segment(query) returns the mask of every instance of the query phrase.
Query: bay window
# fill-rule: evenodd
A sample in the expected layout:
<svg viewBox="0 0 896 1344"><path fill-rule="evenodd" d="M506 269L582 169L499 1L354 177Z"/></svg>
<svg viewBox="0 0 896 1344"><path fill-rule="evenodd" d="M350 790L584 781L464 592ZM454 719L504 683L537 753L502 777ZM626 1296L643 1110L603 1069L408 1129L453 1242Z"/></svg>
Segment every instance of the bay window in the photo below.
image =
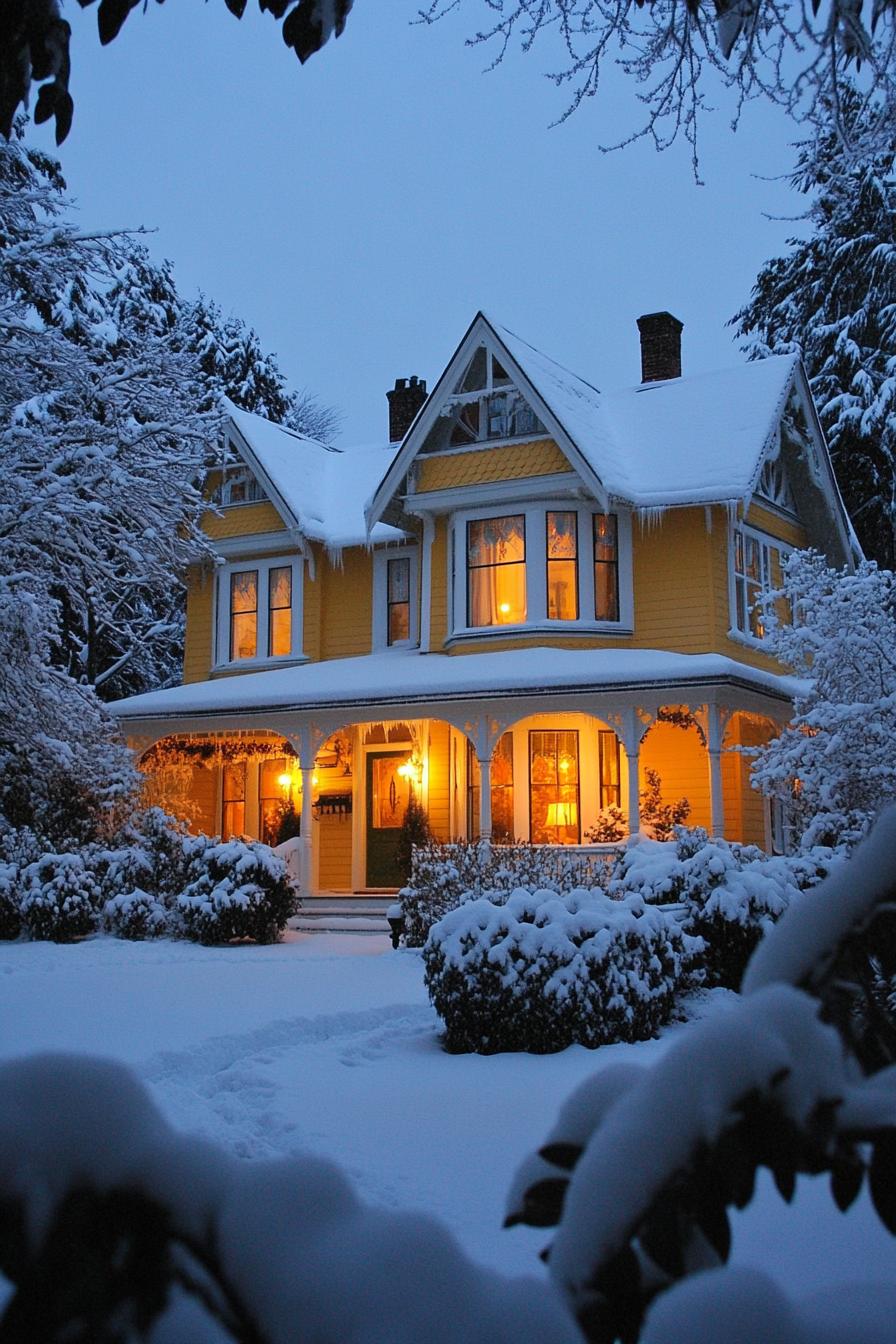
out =
<svg viewBox="0 0 896 1344"><path fill-rule="evenodd" d="M762 640L766 634L762 611L756 605L759 599L778 585L781 577L780 563L787 553L786 548L748 527L741 525L733 529L731 554L730 558L732 599L731 606L732 630L751 639Z"/></svg>
<svg viewBox="0 0 896 1344"><path fill-rule="evenodd" d="M633 624L630 515L623 513L601 514L584 505L569 506L544 501L517 505L515 511L496 516L493 509L468 510L453 516L453 634L486 634L512 627L554 632L591 630L629 632Z"/></svg>

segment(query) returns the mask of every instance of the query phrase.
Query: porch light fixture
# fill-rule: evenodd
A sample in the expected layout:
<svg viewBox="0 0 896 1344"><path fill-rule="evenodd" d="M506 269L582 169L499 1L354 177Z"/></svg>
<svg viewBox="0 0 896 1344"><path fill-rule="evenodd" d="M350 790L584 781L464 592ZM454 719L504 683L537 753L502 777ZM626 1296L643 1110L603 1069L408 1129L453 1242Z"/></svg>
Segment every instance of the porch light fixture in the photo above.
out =
<svg viewBox="0 0 896 1344"><path fill-rule="evenodd" d="M284 789L289 789L292 784L292 774L285 772L278 776L277 784Z"/></svg>
<svg viewBox="0 0 896 1344"><path fill-rule="evenodd" d="M577 825L577 806L575 802L556 802L548 804L546 819L546 825L550 828L565 828Z"/></svg>
<svg viewBox="0 0 896 1344"><path fill-rule="evenodd" d="M398 767L397 774L402 778L419 785L422 779L423 768L420 760L410 756L403 764Z"/></svg>

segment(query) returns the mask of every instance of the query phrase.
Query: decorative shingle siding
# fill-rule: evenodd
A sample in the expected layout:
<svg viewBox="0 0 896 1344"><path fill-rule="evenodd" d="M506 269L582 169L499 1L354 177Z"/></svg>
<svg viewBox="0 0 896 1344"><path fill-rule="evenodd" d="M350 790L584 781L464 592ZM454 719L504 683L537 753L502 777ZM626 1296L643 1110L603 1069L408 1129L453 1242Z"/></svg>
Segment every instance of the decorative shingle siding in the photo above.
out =
<svg viewBox="0 0 896 1344"><path fill-rule="evenodd" d="M208 511L203 517L202 525L207 534L214 539L232 538L244 535L273 532L285 530L285 524L273 504L268 501L225 508L219 515Z"/></svg>
<svg viewBox="0 0 896 1344"><path fill-rule="evenodd" d="M552 440L539 440L501 447L481 449L438 457L418 459L417 493L422 493L483 483L568 472L572 469L567 458Z"/></svg>

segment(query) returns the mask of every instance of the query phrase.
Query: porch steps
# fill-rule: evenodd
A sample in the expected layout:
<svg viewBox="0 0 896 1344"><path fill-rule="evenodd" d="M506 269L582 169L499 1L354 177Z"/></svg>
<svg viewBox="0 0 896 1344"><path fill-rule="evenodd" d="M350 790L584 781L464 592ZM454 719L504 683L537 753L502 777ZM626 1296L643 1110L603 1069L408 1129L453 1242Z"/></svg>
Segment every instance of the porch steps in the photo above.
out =
<svg viewBox="0 0 896 1344"><path fill-rule="evenodd" d="M389 928L386 917L386 911L396 898L392 896L366 896L362 894L341 896L305 898L301 910L287 922L291 929L304 932L321 933L352 933L389 934Z"/></svg>

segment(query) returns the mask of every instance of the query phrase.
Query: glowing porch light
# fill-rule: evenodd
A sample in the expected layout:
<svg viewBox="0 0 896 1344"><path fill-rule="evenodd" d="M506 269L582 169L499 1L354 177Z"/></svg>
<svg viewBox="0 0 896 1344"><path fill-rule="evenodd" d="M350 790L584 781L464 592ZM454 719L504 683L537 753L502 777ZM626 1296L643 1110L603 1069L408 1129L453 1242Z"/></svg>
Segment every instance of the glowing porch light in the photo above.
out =
<svg viewBox="0 0 896 1344"><path fill-rule="evenodd" d="M279 775L277 781L278 785L284 789L289 789L292 784L292 775L286 772Z"/></svg>

